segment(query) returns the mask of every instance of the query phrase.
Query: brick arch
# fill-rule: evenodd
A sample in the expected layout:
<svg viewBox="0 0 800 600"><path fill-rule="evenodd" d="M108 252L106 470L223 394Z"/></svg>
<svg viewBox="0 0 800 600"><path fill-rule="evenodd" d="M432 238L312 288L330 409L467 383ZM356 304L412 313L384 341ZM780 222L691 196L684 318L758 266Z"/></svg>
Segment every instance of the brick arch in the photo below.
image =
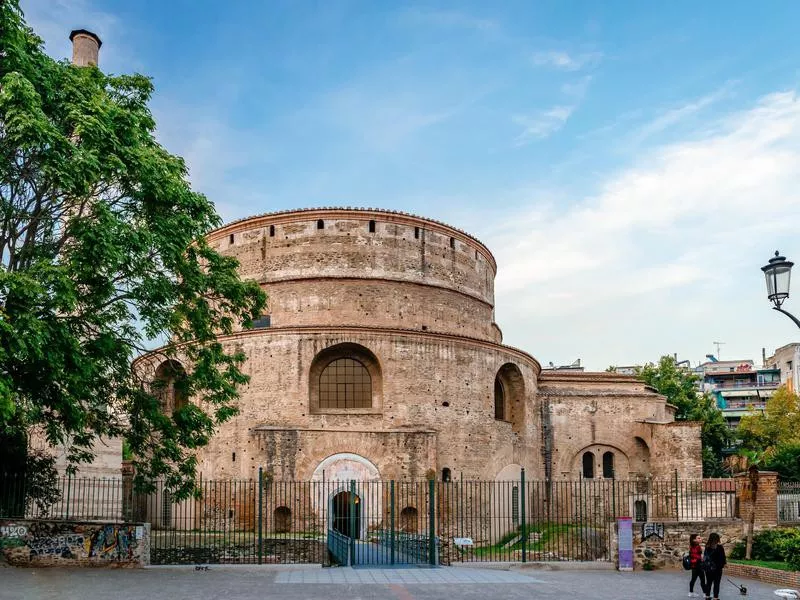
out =
<svg viewBox="0 0 800 600"><path fill-rule="evenodd" d="M515 433L522 433L525 421L525 384L523 375L518 365L509 362L502 365L495 375L493 396L495 418L510 422Z"/></svg>
<svg viewBox="0 0 800 600"><path fill-rule="evenodd" d="M592 455L594 460L593 465L594 478L604 478L604 456L610 451L613 455L613 466L616 477L627 478L630 468L630 464L629 453L619 445L599 442L588 445L582 448L573 455L570 468L570 472L577 476L582 475L584 471L584 456L588 453Z"/></svg>
<svg viewBox="0 0 800 600"><path fill-rule="evenodd" d="M186 381L186 371L182 364L174 359L168 359L159 364L155 370L151 385L151 391L159 400L162 409L165 413L170 414L186 405L188 401L188 391Z"/></svg>
<svg viewBox="0 0 800 600"><path fill-rule="evenodd" d="M309 409L312 414L338 414L381 413L383 404L383 394L382 371L380 362L372 351L362 345L346 342L327 347L318 353L313 360L309 372L308 388L309 392ZM342 359L349 359L356 362L356 369L364 368L369 375L370 395L370 405L353 408L332 408L320 406L320 389L321 378L329 366Z"/></svg>

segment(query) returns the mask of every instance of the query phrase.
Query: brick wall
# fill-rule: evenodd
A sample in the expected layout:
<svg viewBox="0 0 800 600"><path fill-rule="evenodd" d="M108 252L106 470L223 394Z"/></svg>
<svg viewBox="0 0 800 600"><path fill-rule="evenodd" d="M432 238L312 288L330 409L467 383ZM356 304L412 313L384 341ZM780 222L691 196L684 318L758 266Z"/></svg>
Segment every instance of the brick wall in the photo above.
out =
<svg viewBox="0 0 800 600"><path fill-rule="evenodd" d="M759 472L755 509L755 521L756 527L773 527L777 525L778 518L777 505L778 477L776 472L763 471ZM749 520L753 504L752 498L753 494L750 479L747 473L742 473L734 476L736 486L739 509L738 516L744 520Z"/></svg>
<svg viewBox="0 0 800 600"><path fill-rule="evenodd" d="M793 572L741 564L736 564L729 562L725 570L726 575L734 577L744 577L761 581L781 588L800 589L800 572L795 571Z"/></svg>

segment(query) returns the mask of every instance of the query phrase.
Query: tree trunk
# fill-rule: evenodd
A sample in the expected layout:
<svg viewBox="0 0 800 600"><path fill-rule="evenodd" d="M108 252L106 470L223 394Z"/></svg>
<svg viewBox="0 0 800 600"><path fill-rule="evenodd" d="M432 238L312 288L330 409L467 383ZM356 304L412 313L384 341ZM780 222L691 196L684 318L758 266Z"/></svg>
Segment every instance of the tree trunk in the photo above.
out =
<svg viewBox="0 0 800 600"><path fill-rule="evenodd" d="M753 501L748 522L746 538L746 543L745 560L751 560L752 545L753 539L754 526L755 518L755 497Z"/></svg>

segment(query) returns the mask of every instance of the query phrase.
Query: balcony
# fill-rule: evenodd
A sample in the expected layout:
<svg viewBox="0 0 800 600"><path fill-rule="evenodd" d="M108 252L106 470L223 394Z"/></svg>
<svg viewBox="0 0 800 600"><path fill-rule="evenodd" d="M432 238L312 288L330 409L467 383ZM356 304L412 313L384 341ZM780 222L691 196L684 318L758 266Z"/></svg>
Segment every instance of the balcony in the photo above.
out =
<svg viewBox="0 0 800 600"><path fill-rule="evenodd" d="M727 400L725 408L722 408L723 412L734 411L765 410L766 406L766 402L751 402L743 401Z"/></svg>
<svg viewBox="0 0 800 600"><path fill-rule="evenodd" d="M730 389L776 389L780 386L780 382L776 381L769 382L765 381L725 381L715 383L707 382L704 384L713 390Z"/></svg>

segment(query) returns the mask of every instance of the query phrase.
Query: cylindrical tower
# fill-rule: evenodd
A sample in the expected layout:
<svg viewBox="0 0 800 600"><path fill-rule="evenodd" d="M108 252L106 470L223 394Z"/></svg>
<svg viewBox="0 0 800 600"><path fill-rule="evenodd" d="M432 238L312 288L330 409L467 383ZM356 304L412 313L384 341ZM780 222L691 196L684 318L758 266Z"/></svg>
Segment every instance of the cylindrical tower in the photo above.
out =
<svg viewBox="0 0 800 600"><path fill-rule="evenodd" d="M98 65L99 49L103 43L95 33L83 29L71 31L69 38L73 44L73 50L72 63L78 66Z"/></svg>

